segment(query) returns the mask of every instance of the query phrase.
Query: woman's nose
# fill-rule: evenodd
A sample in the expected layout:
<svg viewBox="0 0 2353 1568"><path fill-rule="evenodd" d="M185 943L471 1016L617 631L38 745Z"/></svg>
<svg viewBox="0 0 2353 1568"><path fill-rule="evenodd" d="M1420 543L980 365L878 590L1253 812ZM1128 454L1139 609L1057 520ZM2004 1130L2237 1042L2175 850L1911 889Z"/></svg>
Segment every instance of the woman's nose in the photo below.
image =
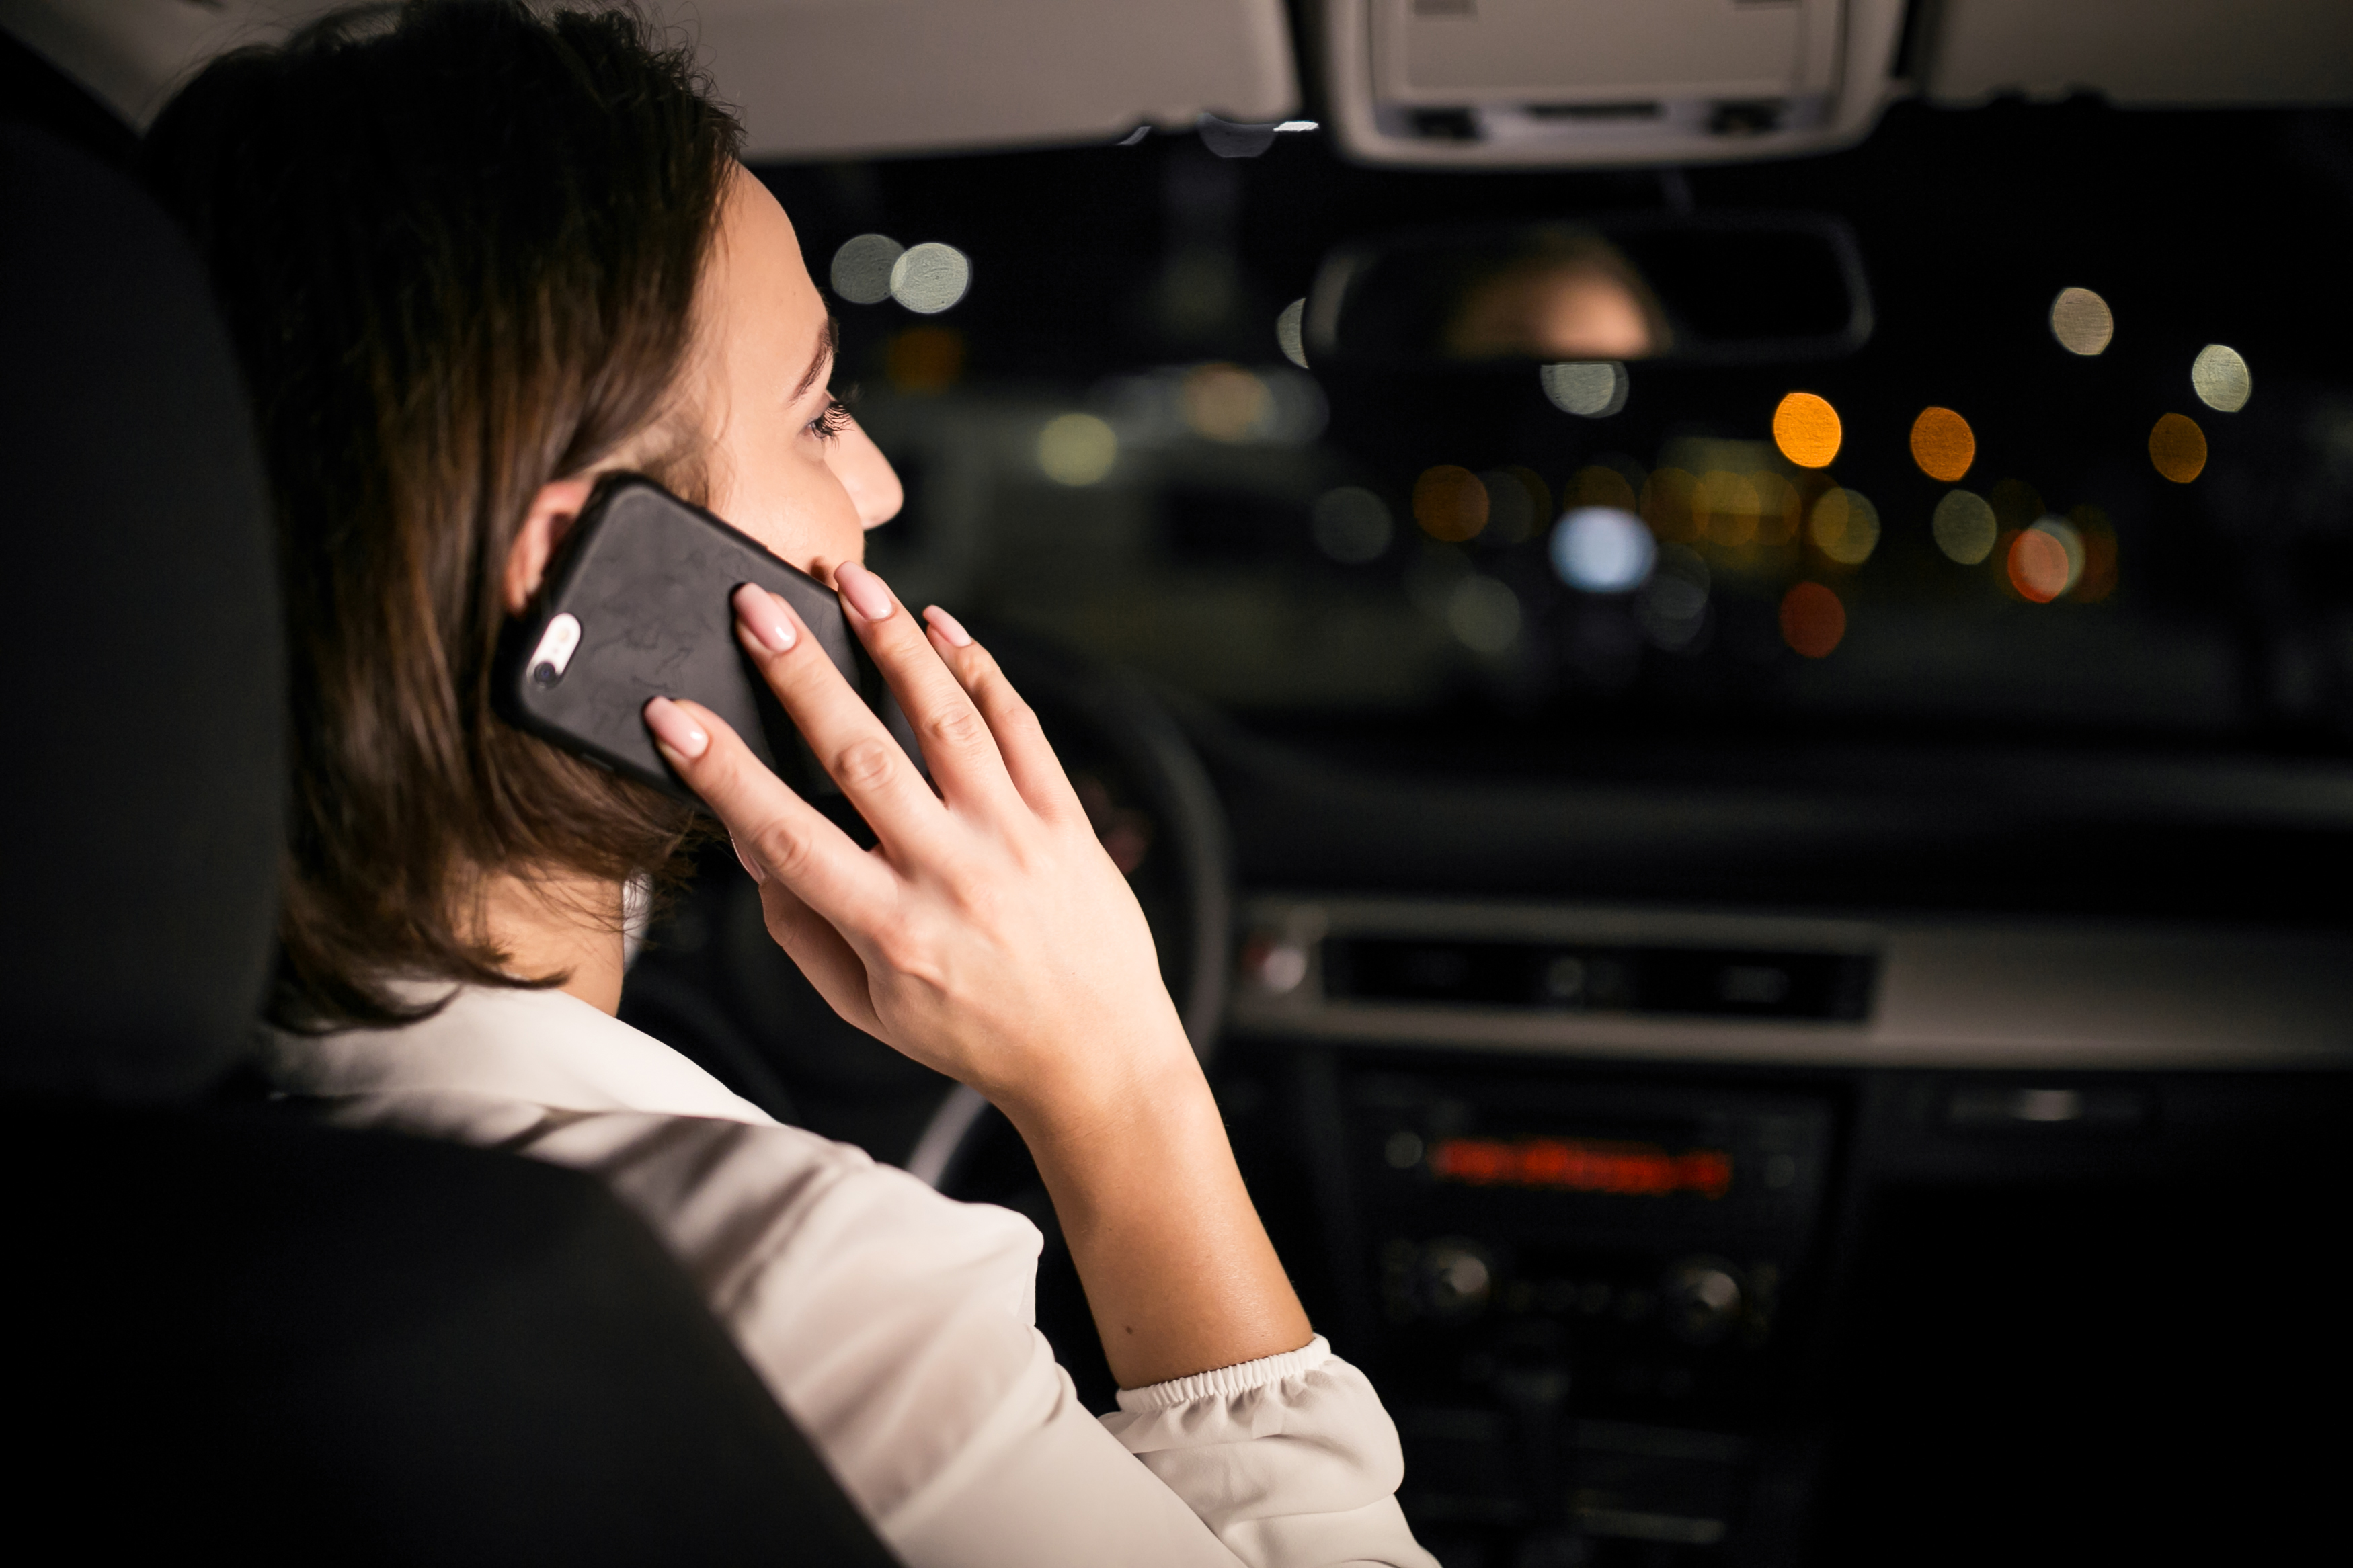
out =
<svg viewBox="0 0 2353 1568"><path fill-rule="evenodd" d="M827 454L827 461L853 502L863 528L871 529L889 521L900 511L903 503L903 487L888 459L853 418L836 437Z"/></svg>

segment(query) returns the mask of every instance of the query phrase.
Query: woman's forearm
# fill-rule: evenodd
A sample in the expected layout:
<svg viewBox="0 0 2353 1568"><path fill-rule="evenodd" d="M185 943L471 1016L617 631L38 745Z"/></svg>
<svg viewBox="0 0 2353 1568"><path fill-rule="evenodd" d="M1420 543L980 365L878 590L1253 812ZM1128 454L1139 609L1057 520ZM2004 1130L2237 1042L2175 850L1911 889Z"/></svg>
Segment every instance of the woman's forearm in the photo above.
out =
<svg viewBox="0 0 2353 1568"><path fill-rule="evenodd" d="M1095 1319L1111 1370L1122 1387L1136 1387L1298 1349L1313 1332L1240 1175L1217 1104L1189 1049L1138 1079L1039 1106L1008 1107L1028 1142L1052 1198Z"/></svg>

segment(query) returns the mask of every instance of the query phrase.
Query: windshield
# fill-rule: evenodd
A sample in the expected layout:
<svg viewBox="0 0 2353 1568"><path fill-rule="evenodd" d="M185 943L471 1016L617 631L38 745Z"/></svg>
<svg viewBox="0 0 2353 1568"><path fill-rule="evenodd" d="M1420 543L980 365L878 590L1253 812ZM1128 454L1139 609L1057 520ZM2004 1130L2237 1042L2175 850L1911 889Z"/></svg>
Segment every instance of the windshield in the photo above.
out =
<svg viewBox="0 0 2353 1568"><path fill-rule="evenodd" d="M1275 135L1261 157L1220 159L1189 134L1081 151L767 169L836 304L857 412L908 479L906 515L873 539L873 561L911 598L935 598L976 620L1131 666L1254 727L1339 738L1447 737L1451 753L1553 758L1622 738L1997 737L2333 752L2352 734L2353 313L2340 243L2353 195L2353 138L2339 113L2116 112L2086 101L1950 112L1900 105L1864 146L1826 158L1689 171L1474 174L1380 172L1342 163L1314 131ZM1873 331L1860 352L1801 363L1335 369L1304 363L1295 311L1333 247L1401 231L1686 212L1815 214L1850 226L1870 283Z"/></svg>

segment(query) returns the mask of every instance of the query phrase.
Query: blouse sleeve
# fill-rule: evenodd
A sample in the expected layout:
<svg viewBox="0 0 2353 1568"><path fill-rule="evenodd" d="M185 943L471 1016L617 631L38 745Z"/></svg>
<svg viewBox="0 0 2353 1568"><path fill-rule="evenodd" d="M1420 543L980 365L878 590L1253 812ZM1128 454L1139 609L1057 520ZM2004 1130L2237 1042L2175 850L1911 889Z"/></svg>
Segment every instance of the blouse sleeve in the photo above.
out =
<svg viewBox="0 0 2353 1568"><path fill-rule="evenodd" d="M1394 1496L1402 1478L1402 1455L1394 1426L1365 1374L1334 1354L1320 1334L1301 1350L1119 1394L1120 1412L1103 1419L1108 1429L1194 1511L1235 1556L1252 1568L1299 1568L1344 1563L1437 1568L1436 1560L1417 1544Z"/></svg>

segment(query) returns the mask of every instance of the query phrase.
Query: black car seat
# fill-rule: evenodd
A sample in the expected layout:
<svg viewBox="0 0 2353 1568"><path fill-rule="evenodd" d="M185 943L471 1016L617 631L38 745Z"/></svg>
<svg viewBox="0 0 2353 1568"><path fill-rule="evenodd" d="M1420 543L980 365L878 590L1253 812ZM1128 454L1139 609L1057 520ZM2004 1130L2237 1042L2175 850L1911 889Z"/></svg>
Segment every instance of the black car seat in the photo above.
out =
<svg viewBox="0 0 2353 1568"><path fill-rule="evenodd" d="M892 1559L649 1231L592 1179L500 1153L322 1127L282 1106L223 1093L250 1034L269 960L281 814L282 666L261 476L227 345L193 256L157 206L104 159L13 111L0 106L0 665L6 674L7 871L0 952L0 1184L10 1196L5 1307L15 1459L5 1468L11 1537L71 1556L458 1563L892 1563Z"/></svg>

